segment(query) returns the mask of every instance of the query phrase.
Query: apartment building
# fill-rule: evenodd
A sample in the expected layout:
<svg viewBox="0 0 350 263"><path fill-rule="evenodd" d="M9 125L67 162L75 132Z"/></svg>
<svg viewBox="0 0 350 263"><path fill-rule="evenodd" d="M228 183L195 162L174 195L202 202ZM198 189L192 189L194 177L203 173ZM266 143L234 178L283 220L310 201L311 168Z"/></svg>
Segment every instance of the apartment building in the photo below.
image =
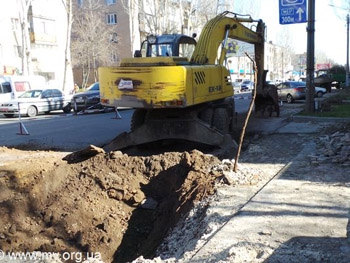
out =
<svg viewBox="0 0 350 263"><path fill-rule="evenodd" d="M0 74L30 74L44 76L47 82L56 87L62 88L62 80L65 60L64 51L65 53L66 33L67 25L65 9L61 1L39 0L34 0L27 10L23 12L21 1L19 0L10 1L0 0L0 31L2 35L0 39ZM28 63L24 58L29 57ZM24 34L28 35L27 39Z"/></svg>
<svg viewBox="0 0 350 263"><path fill-rule="evenodd" d="M61 0L31 0L31 6L24 12L21 5L27 1L21 0L0 0L0 30L1 34L0 43L0 74L18 75L29 74L44 76L47 82L52 86L62 88L63 84L67 35L67 12ZM96 66L106 63L110 65L117 65L123 57L131 57L134 49L140 45L137 23L129 20L129 16L133 11L125 11L130 7L125 7L121 1L113 0L89 0L92 2L99 2L101 6L105 7L102 19L104 22L107 30L113 29L113 34L110 35L110 39L105 40L117 45L116 52L111 52L108 61L99 61ZM73 20L78 8L88 0L73 0ZM71 65L79 71L79 62ZM104 40L99 38L97 45L101 45ZM26 46L26 40L24 33L28 34L28 41ZM79 81L79 74L73 79L77 82L76 77ZM67 79L71 82L73 87L73 80ZM28 63L31 69L27 70ZM28 62L25 60L28 55ZM23 30L23 25L27 28ZM137 14L134 18L138 19ZM104 30L99 31L102 34ZM124 1L127 3L132 1ZM71 54L73 58L75 54Z"/></svg>
<svg viewBox="0 0 350 263"><path fill-rule="evenodd" d="M21 68L20 49L22 42L19 19L18 14L16 1L8 1L0 0L1 7L0 10L0 30L1 34L0 43L0 74L13 74L17 72Z"/></svg>
<svg viewBox="0 0 350 263"><path fill-rule="evenodd" d="M98 81L98 77L97 70L99 66L118 66L122 58L133 56L134 49L139 49L140 45L140 38L137 8L135 1L109 0L74 0L74 21L72 31L72 62L75 82L80 86L85 86L94 82Z"/></svg>

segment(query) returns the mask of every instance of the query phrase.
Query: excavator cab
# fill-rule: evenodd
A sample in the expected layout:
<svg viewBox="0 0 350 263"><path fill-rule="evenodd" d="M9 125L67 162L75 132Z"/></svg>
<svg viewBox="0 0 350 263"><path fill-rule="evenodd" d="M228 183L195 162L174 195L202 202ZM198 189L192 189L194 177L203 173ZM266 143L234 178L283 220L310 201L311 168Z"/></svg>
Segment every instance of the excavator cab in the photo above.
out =
<svg viewBox="0 0 350 263"><path fill-rule="evenodd" d="M191 57L196 45L195 34L191 37L186 35L180 34L165 34L161 35L150 35L142 42L140 50L136 50L133 57L185 57L189 58Z"/></svg>

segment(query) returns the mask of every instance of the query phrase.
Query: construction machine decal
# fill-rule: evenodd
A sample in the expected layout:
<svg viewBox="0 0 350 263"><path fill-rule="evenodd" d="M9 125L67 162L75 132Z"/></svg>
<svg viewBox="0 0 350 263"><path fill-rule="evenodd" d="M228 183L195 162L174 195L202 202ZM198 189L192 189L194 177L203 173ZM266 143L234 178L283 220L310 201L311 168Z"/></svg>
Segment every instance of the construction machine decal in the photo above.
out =
<svg viewBox="0 0 350 263"><path fill-rule="evenodd" d="M209 91L208 89L209 93L221 91L222 90L222 86L220 85L216 85L218 86L209 86Z"/></svg>
<svg viewBox="0 0 350 263"><path fill-rule="evenodd" d="M120 79L118 86L118 89L121 90L132 90L133 88L133 82L132 80L128 80Z"/></svg>

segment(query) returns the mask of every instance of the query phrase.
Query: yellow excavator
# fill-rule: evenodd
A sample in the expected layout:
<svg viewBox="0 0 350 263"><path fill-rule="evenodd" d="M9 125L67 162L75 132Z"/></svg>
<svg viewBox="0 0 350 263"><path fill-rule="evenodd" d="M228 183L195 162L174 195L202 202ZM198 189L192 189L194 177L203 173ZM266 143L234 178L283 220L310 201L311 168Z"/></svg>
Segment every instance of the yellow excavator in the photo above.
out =
<svg viewBox="0 0 350 263"><path fill-rule="evenodd" d="M181 139L214 146L225 147L232 143L231 131L235 128L235 109L233 89L230 73L225 64L228 39L234 39L246 42L254 45L257 74L257 92L261 91L265 82L264 75L264 57L265 25L262 20L255 20L248 16L241 16L232 12L226 11L207 22L198 40L193 37L177 34L170 34L158 36L151 35L143 42L140 50L135 51L134 57L123 59L118 67L100 67L98 72L100 85L100 95L101 103L107 107L129 107L135 109L131 120L130 131L119 135L104 149L109 150L122 149L131 146L171 139Z"/></svg>

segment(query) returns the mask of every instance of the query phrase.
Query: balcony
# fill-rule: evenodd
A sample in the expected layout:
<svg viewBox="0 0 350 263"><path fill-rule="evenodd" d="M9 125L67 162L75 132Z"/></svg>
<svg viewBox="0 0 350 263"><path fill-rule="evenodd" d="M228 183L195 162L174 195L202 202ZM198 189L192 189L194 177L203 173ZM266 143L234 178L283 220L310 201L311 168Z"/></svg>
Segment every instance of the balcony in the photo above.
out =
<svg viewBox="0 0 350 263"><path fill-rule="evenodd" d="M31 43L42 44L56 44L57 40L55 35L51 35L42 33L30 32L30 39Z"/></svg>

